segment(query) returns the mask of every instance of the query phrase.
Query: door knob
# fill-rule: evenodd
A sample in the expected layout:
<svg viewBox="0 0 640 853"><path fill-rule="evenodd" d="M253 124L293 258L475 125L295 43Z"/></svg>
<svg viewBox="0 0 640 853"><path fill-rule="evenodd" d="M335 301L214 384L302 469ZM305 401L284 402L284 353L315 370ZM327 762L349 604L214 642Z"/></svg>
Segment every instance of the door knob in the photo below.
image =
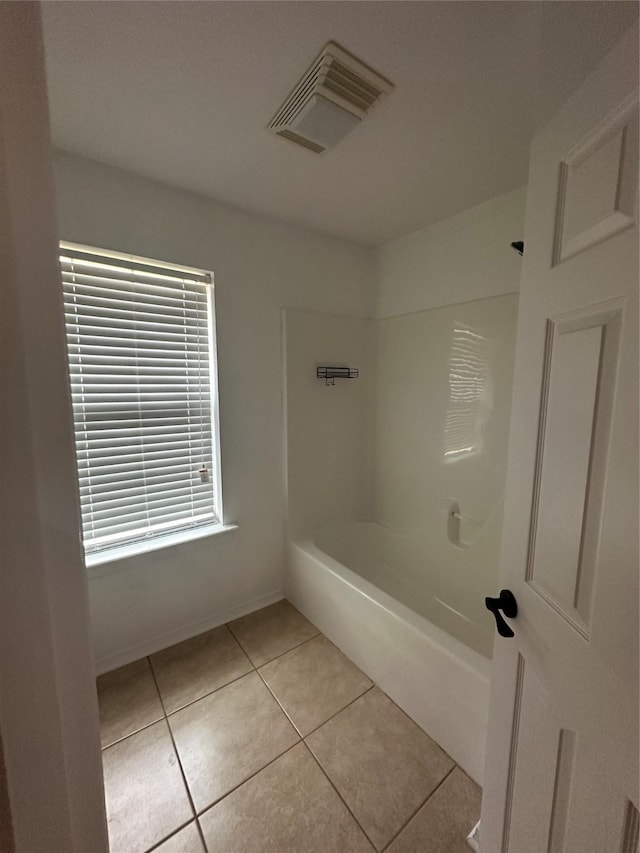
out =
<svg viewBox="0 0 640 853"><path fill-rule="evenodd" d="M515 618L518 611L516 599L511 591L507 589L502 589L498 598L485 597L485 604L487 608L495 616L497 630L500 636L510 638L514 636L514 632L503 618L503 614L509 618Z"/></svg>

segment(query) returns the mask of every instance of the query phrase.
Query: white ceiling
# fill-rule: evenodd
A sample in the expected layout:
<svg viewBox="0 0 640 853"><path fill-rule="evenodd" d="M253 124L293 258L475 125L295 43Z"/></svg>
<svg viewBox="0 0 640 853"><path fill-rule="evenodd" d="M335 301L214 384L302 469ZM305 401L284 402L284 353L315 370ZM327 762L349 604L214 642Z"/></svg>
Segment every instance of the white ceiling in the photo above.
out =
<svg viewBox="0 0 640 853"><path fill-rule="evenodd" d="M529 144L534 127L547 118L638 16L634 2L341 2L60 2L50 0L42 4L54 144L61 148L254 211L370 245L379 245L526 183ZM322 157L268 134L265 126L306 67L328 39L334 39L393 81L397 87L346 139Z"/></svg>

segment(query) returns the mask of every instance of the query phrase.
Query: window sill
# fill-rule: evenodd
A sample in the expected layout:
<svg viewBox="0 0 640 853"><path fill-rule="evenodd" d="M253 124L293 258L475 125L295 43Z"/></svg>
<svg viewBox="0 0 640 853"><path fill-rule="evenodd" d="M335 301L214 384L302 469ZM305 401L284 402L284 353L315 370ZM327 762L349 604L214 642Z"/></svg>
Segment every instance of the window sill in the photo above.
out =
<svg viewBox="0 0 640 853"><path fill-rule="evenodd" d="M87 569L98 569L94 574L100 574L99 567L118 561L124 560L128 558L203 538L208 537L238 529L236 524L223 524L219 523L167 534L147 540L115 547L102 551L98 551L85 555L85 565Z"/></svg>

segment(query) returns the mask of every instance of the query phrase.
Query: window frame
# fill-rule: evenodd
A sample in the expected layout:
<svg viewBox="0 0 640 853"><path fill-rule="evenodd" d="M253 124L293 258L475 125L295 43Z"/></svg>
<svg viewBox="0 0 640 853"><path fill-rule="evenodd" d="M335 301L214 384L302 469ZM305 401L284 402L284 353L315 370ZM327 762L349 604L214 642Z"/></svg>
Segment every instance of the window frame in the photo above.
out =
<svg viewBox="0 0 640 853"><path fill-rule="evenodd" d="M141 265L188 275L206 276L207 298L210 392L212 448L211 453L213 470L212 477L213 500L218 520L209 524L203 524L170 531L133 542L118 543L87 552L82 547L86 568L98 566L230 530L237 528L235 524L225 524L223 502L220 429L220 417L215 286L214 273L210 270L167 262L146 257L64 240L59 240L59 258L65 251L86 253L104 259L112 259L133 265ZM70 390L71 376L67 350L67 378ZM76 482L79 496L78 464L76 456ZM75 418L72 413L73 424L75 429ZM62 275L60 274L60 285L62 288Z"/></svg>

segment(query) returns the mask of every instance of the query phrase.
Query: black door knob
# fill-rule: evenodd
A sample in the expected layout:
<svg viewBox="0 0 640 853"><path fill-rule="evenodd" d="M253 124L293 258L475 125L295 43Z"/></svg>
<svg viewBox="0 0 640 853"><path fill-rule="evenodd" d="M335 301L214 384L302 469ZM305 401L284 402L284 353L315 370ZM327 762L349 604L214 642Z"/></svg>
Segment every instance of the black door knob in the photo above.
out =
<svg viewBox="0 0 640 853"><path fill-rule="evenodd" d="M487 608L495 616L497 630L500 636L510 638L514 636L514 633L505 620L502 614L510 618L516 617L518 611L516 599L511 591L507 589L502 589L498 598L485 597L485 604Z"/></svg>

